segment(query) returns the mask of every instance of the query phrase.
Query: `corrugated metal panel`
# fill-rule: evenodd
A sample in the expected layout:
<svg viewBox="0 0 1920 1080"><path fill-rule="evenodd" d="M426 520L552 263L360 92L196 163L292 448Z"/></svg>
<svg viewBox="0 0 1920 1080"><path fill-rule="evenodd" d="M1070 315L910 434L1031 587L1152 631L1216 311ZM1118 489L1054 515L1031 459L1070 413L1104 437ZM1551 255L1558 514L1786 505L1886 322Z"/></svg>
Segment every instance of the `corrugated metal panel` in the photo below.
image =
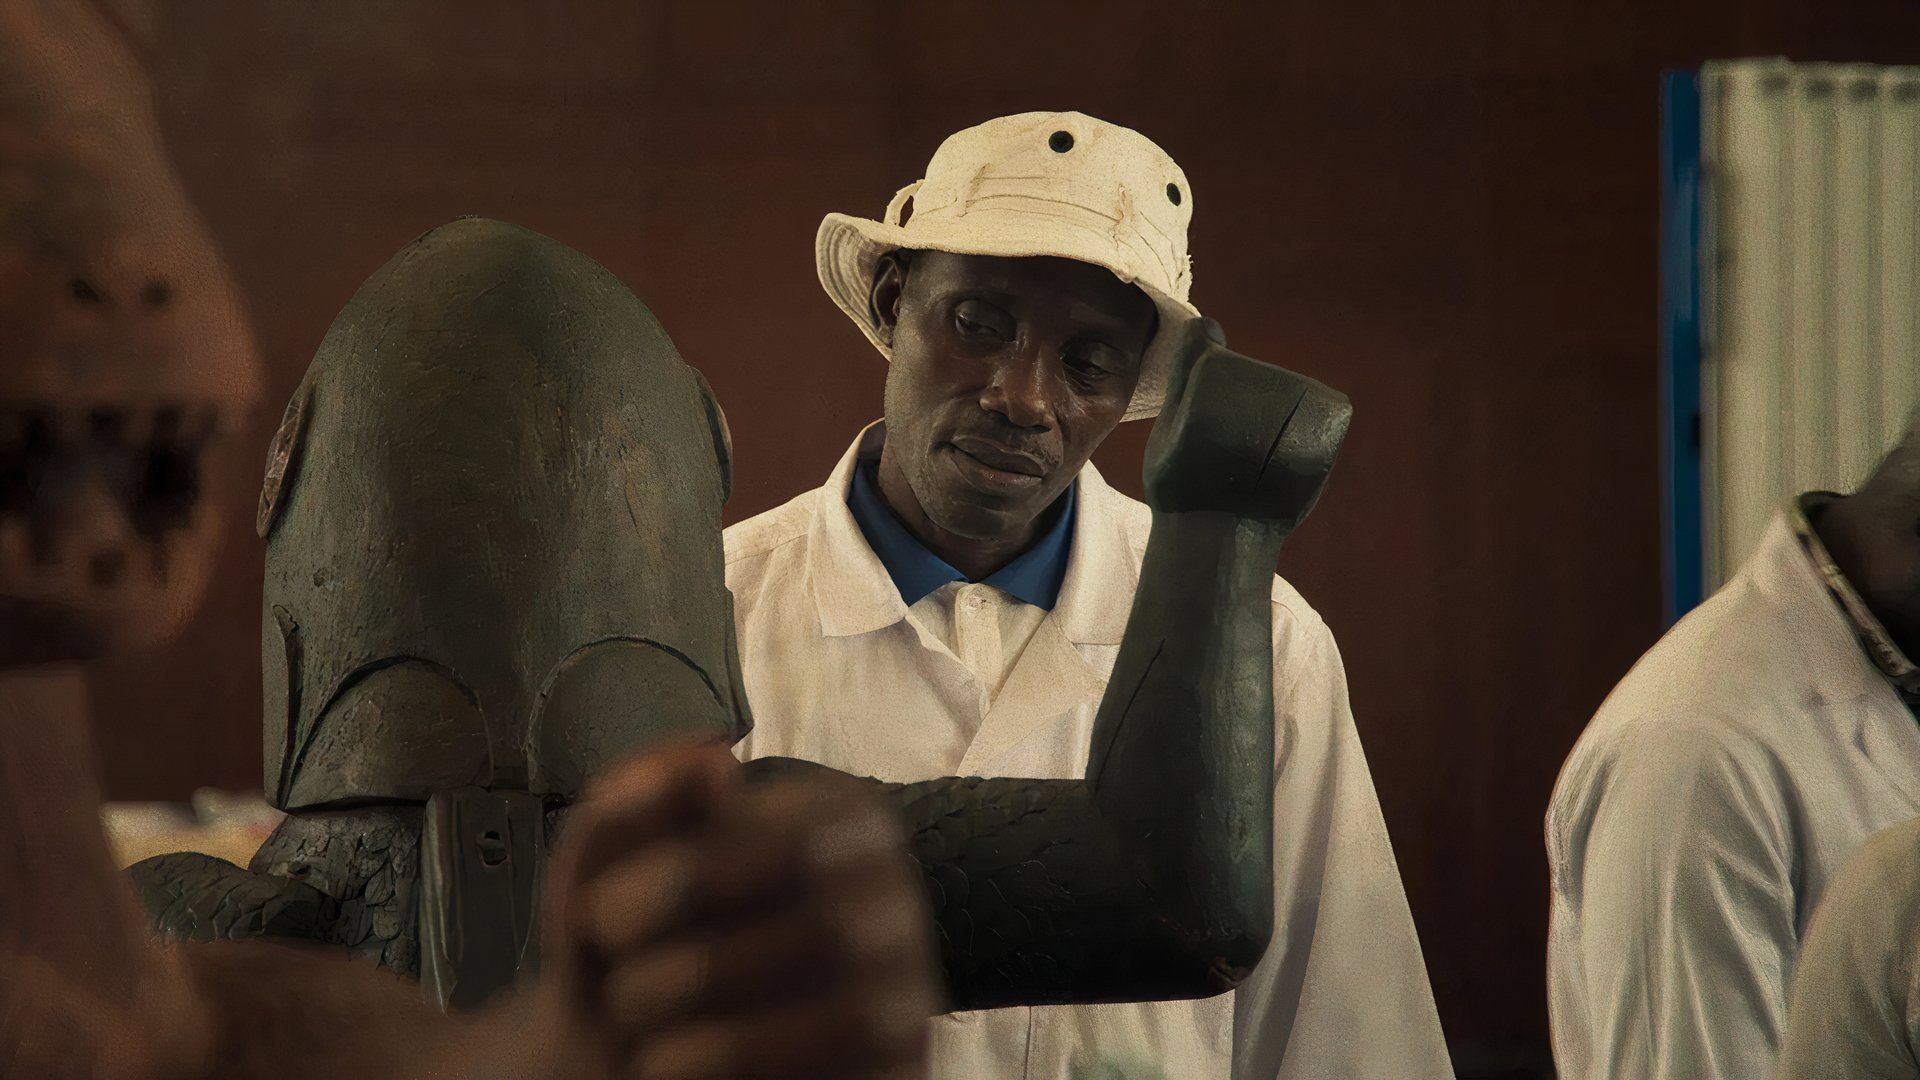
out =
<svg viewBox="0 0 1920 1080"><path fill-rule="evenodd" d="M1707 588L1718 586L1747 557L1774 511L1797 492L1816 489L1846 490L1855 487L1904 430L1908 414L1920 401L1920 296L1915 293L1920 244L1916 149L1920 147L1920 68L1791 63L1778 59L1712 62L1701 72L1703 143L1703 519Z"/></svg>

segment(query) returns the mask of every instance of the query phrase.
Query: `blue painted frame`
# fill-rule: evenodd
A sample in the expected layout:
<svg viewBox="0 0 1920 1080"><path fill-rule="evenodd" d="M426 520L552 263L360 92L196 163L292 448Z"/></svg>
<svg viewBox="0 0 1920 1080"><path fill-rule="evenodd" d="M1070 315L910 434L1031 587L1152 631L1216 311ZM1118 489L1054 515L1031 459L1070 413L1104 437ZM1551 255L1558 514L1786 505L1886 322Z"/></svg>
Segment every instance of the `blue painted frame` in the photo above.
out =
<svg viewBox="0 0 1920 1080"><path fill-rule="evenodd" d="M1701 392L1702 341L1700 319L1701 192L1701 104L1698 71L1671 71L1663 73L1661 98L1660 215L1661 436L1663 547L1663 605L1666 624L1671 624L1703 600L1704 576Z"/></svg>

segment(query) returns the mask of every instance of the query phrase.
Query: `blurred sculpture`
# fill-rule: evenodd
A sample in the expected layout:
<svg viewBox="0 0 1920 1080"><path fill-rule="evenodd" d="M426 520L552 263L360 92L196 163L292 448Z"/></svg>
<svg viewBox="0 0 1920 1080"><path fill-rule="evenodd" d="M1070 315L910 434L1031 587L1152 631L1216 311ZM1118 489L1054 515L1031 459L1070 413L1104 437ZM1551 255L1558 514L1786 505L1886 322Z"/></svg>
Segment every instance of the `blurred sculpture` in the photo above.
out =
<svg viewBox="0 0 1920 1080"><path fill-rule="evenodd" d="M602 1077L699 1060L739 1062L744 1071L786 1075L891 1076L918 1060L931 992L921 910L893 835L858 802L827 807L793 791L740 793L725 753L680 747L616 764L571 821L577 835L549 876L548 975L471 1019L447 1019L402 978L323 952L250 941L165 949L148 940L103 838L79 665L120 649L165 641L195 610L214 562L218 530L201 483L233 450L230 425L258 393L255 360L230 281L161 155L145 80L112 29L85 0L0 0L0 337L9 353L0 371L0 1074L48 1080L321 1076ZM724 958L746 939L759 951L843 960L796 1005L778 995L742 1012L739 980L660 977L662 942L699 941ZM767 837L790 852L832 849L832 859L749 855L725 877L730 888L792 900L744 914L631 903L668 847L699 870L741 851L741 833ZM833 929L854 901L895 928L875 949L850 956ZM710 869L690 876L693 900L714 892ZM669 1007L635 1000L647 988L672 1000ZM607 754L621 747L589 740L582 754Z"/></svg>
<svg viewBox="0 0 1920 1080"><path fill-rule="evenodd" d="M0 4L0 335L9 355L0 376L0 626L15 654L55 661L160 640L174 632L198 603L216 560L219 526L201 483L241 452L233 428L259 396L260 378L254 347L229 275L164 156L145 75L91 5L73 0L3 0Z"/></svg>
<svg viewBox="0 0 1920 1080"><path fill-rule="evenodd" d="M267 788L291 816L245 870L202 855L161 856L133 871L160 928L173 937L288 936L334 942L424 980L433 999L450 1007L476 1005L532 968L542 851L584 778L613 755L677 739L736 740L748 730L721 562L719 520L731 469L724 419L701 378L679 358L646 308L602 268L558 243L511 226L470 219L431 232L388 261L343 310L287 410L270 455L259 520L269 541L264 636ZM1272 678L1269 576L1283 539L1312 507L1346 429L1346 399L1308 380L1225 351L1198 322L1185 328L1169 406L1149 447L1148 490L1157 517L1138 601L1096 729L1087 781L949 779L885 788L803 762L766 758L747 767L753 778L803 777L824 791L887 790L905 811L942 934L949 1000L955 1007L1203 996L1228 990L1256 963L1271 933Z"/></svg>
<svg viewBox="0 0 1920 1080"><path fill-rule="evenodd" d="M211 460L235 452L230 425L256 398L259 378L253 347L226 272L163 154L145 77L109 24L89 4L51 0L0 0L0 339L8 353L0 369L0 836L0 1071L10 1075L113 1075L144 1062L178 1062L204 1040L210 1021L197 999L175 992L182 972L169 956L148 949L101 835L80 663L125 646L157 643L173 633L197 605L215 560L218 528L198 482Z"/></svg>

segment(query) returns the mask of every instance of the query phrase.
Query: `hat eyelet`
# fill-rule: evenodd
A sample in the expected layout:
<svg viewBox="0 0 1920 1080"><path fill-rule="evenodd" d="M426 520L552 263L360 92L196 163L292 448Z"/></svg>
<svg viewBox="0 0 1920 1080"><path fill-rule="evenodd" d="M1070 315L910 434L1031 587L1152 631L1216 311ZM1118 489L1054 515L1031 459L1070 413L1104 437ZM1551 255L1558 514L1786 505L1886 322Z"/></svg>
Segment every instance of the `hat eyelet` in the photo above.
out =
<svg viewBox="0 0 1920 1080"><path fill-rule="evenodd" d="M1065 130L1057 130L1050 136L1048 146L1057 153L1065 153L1073 148L1075 141L1073 135Z"/></svg>
<svg viewBox="0 0 1920 1080"><path fill-rule="evenodd" d="M1172 204L1178 207L1182 202L1182 195L1180 189L1177 184L1169 182L1166 187L1166 194Z"/></svg>

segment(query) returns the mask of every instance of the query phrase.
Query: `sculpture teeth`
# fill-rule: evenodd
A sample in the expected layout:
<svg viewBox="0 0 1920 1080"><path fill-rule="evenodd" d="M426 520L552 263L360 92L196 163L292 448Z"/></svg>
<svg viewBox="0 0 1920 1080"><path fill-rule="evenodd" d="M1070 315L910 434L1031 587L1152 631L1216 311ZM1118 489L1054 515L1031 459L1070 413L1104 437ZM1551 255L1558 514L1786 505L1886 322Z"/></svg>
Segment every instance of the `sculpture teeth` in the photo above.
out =
<svg viewBox="0 0 1920 1080"><path fill-rule="evenodd" d="M117 445L125 442L127 438L127 413L122 410L107 408L96 408L88 412L86 419L86 432L92 441Z"/></svg>
<svg viewBox="0 0 1920 1080"><path fill-rule="evenodd" d="M203 451L218 437L230 431L227 415L216 403L180 401L151 406L128 406L105 402L59 407L0 405L0 517L23 516L32 521L30 555L43 566L57 559L57 521L41 512L57 501L62 486L94 481L113 493L137 533L151 541L191 523L199 506ZM102 565L102 577L118 577L119 570ZM164 565L166 555L156 552L154 559Z"/></svg>
<svg viewBox="0 0 1920 1080"><path fill-rule="evenodd" d="M147 571L154 584L165 584L169 574L170 553L168 541L163 537L147 546Z"/></svg>
<svg viewBox="0 0 1920 1080"><path fill-rule="evenodd" d="M17 516L0 516L0 567L4 567L9 573L17 572L31 564L29 533L27 522Z"/></svg>
<svg viewBox="0 0 1920 1080"><path fill-rule="evenodd" d="M15 410L0 409L0 470L7 468L12 461L22 453L25 435L24 415Z"/></svg>
<svg viewBox="0 0 1920 1080"><path fill-rule="evenodd" d="M172 444L178 441L181 432L184 409L177 405L165 405L154 412L151 439L154 444Z"/></svg>
<svg viewBox="0 0 1920 1080"><path fill-rule="evenodd" d="M61 549L52 523L45 515L29 519L29 554L31 564L37 568L50 569L60 564Z"/></svg>
<svg viewBox="0 0 1920 1080"><path fill-rule="evenodd" d="M197 452L222 429L221 412L217 406L209 405L190 406L186 411L182 426L182 438L184 445Z"/></svg>

